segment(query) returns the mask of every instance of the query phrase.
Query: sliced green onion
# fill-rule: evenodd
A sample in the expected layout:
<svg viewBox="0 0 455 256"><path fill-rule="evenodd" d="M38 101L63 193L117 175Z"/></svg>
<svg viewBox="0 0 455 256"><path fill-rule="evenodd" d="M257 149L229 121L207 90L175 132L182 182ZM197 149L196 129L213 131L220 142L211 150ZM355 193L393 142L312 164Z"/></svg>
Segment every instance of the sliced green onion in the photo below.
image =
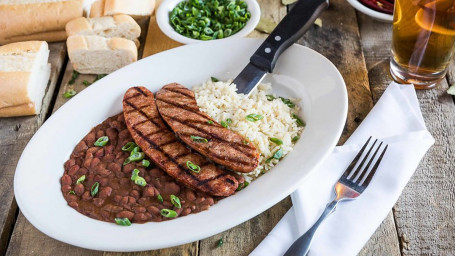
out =
<svg viewBox="0 0 455 256"><path fill-rule="evenodd" d="M282 97L278 97L282 100L282 102L288 106L288 107L293 108L295 107L295 104L290 100Z"/></svg>
<svg viewBox="0 0 455 256"><path fill-rule="evenodd" d="M88 86L92 83L88 82L90 81L84 80L82 82L83 85Z"/></svg>
<svg viewBox="0 0 455 256"><path fill-rule="evenodd" d="M127 164L131 163L131 161L129 157L128 158L127 157L123 163L123 165L127 165Z"/></svg>
<svg viewBox="0 0 455 256"><path fill-rule="evenodd" d="M85 182L86 177L87 176L83 175L77 179L76 184L79 184L83 182L84 180Z"/></svg>
<svg viewBox="0 0 455 256"><path fill-rule="evenodd" d="M158 201L160 201L162 204L163 202L164 201L162 196L161 196L159 193L157 197Z"/></svg>
<svg viewBox="0 0 455 256"><path fill-rule="evenodd" d="M244 183L240 183L236 191L239 191L245 188L249 185L249 182L245 181Z"/></svg>
<svg viewBox="0 0 455 256"><path fill-rule="evenodd" d="M75 191L71 190L67 193L70 194L75 195Z"/></svg>
<svg viewBox="0 0 455 256"><path fill-rule="evenodd" d="M208 143L208 140L206 138L198 137L200 136L195 136L191 135L190 137L192 141L204 143Z"/></svg>
<svg viewBox="0 0 455 256"><path fill-rule="evenodd" d="M244 145L248 145L249 143L249 141L245 139L244 138L243 143Z"/></svg>
<svg viewBox="0 0 455 256"><path fill-rule="evenodd" d="M98 192L99 188L99 184L100 183L96 182L92 185L91 190L91 196L94 197Z"/></svg>
<svg viewBox="0 0 455 256"><path fill-rule="evenodd" d="M228 125L232 124L232 119L231 118L227 118L226 121Z"/></svg>
<svg viewBox="0 0 455 256"><path fill-rule="evenodd" d="M145 156L146 155L142 152L135 152L131 154L129 158L131 162L143 160Z"/></svg>
<svg viewBox="0 0 455 256"><path fill-rule="evenodd" d="M106 145L107 144L109 140L108 136L103 136L99 138L98 138L96 142L93 144L96 146L102 147Z"/></svg>
<svg viewBox="0 0 455 256"><path fill-rule="evenodd" d="M201 169L200 166L197 165L190 161L187 161L186 164L188 168L192 171L196 173L199 173Z"/></svg>
<svg viewBox="0 0 455 256"><path fill-rule="evenodd" d="M138 146L133 142L129 142L127 143L122 147L122 151L125 151L130 152Z"/></svg>
<svg viewBox="0 0 455 256"><path fill-rule="evenodd" d="M76 91L72 89L71 89L67 91L63 94L63 97L68 98L70 98L74 96L75 94L76 96Z"/></svg>
<svg viewBox="0 0 455 256"><path fill-rule="evenodd" d="M177 217L177 213L175 211L168 209L162 209L160 212L163 217L169 218L173 218Z"/></svg>
<svg viewBox="0 0 455 256"><path fill-rule="evenodd" d="M299 140L301 138L297 135L292 138L292 142L295 142Z"/></svg>
<svg viewBox="0 0 455 256"><path fill-rule="evenodd" d="M150 165L150 161L148 160L144 160L146 159L142 160L142 166L147 167L151 166Z"/></svg>
<svg viewBox="0 0 455 256"><path fill-rule="evenodd" d="M108 75L106 74L98 74L92 83L93 83L105 77L106 76Z"/></svg>
<svg viewBox="0 0 455 256"><path fill-rule="evenodd" d="M139 172L140 172L138 169L134 169L132 172L131 180L133 181L139 177Z"/></svg>
<svg viewBox="0 0 455 256"><path fill-rule="evenodd" d="M116 223L117 224L123 226L131 226L131 223L129 219L127 218L116 218L114 219Z"/></svg>
<svg viewBox="0 0 455 256"><path fill-rule="evenodd" d="M305 122L302 121L296 114L292 114L292 118L295 119L298 127L304 127L306 125Z"/></svg>
<svg viewBox="0 0 455 256"><path fill-rule="evenodd" d="M211 80L212 82L219 82L219 79L215 78L215 77L211 77ZM210 31L208 31L210 33L210 31L211 31L211 33L213 33L213 31L211 31L211 28Z"/></svg>
<svg viewBox="0 0 455 256"><path fill-rule="evenodd" d="M260 120L263 119L263 116L258 114L250 114L246 116L246 118L248 121L255 122Z"/></svg>
<svg viewBox="0 0 455 256"><path fill-rule="evenodd" d="M216 246L217 248L221 247L224 243L223 239L219 239Z"/></svg>
<svg viewBox="0 0 455 256"><path fill-rule="evenodd" d="M220 122L221 126L223 126L224 128L228 128L228 124L224 121L222 121Z"/></svg>
<svg viewBox="0 0 455 256"><path fill-rule="evenodd" d="M143 187L147 185L147 183L144 178L139 176L139 172L140 172L138 169L134 169L132 172L131 180L134 181L135 184Z"/></svg>
<svg viewBox="0 0 455 256"><path fill-rule="evenodd" d="M215 123L211 120L208 120L207 122L208 124L212 124Z"/></svg>
<svg viewBox="0 0 455 256"><path fill-rule="evenodd" d="M181 208L181 204L180 200L177 196L173 195L170 196L171 199L171 203L177 208Z"/></svg>
<svg viewBox="0 0 455 256"><path fill-rule="evenodd" d="M79 72L78 72L74 70L73 71L72 76L70 81L68 82L70 86L71 85L74 84L76 80L79 76Z"/></svg>
<svg viewBox="0 0 455 256"><path fill-rule="evenodd" d="M270 101L272 101L277 98L272 95L266 95L267 100Z"/></svg>
<svg viewBox="0 0 455 256"><path fill-rule="evenodd" d="M136 148L135 146L131 152L130 156L134 154L135 153L142 151L141 150L137 145Z"/></svg>
<svg viewBox="0 0 455 256"><path fill-rule="evenodd" d="M282 158L283 154L283 149L280 147L274 154L274 155L266 160L266 163L269 163L272 159L276 159L278 160Z"/></svg>
<svg viewBox="0 0 455 256"><path fill-rule="evenodd" d="M268 139L277 145L282 145L283 143L283 141L277 138L270 138Z"/></svg>

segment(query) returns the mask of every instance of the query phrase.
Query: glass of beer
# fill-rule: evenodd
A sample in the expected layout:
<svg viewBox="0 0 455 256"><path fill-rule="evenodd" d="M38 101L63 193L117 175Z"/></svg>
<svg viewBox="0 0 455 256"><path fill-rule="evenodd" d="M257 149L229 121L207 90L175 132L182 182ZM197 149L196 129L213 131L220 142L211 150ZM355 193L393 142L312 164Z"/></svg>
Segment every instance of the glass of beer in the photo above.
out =
<svg viewBox="0 0 455 256"><path fill-rule="evenodd" d="M447 72L448 66L453 57L455 50L455 0L396 0L395 5L393 25L392 55L390 66L390 72L396 82L408 84L414 84L416 89L428 89L434 87L439 80L443 79Z"/></svg>

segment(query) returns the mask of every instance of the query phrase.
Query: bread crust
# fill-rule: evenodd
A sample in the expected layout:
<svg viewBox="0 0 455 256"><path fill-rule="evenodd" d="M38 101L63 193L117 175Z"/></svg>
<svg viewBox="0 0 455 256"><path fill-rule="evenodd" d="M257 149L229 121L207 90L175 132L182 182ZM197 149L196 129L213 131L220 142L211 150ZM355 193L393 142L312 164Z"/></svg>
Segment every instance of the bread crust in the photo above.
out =
<svg viewBox="0 0 455 256"><path fill-rule="evenodd" d="M104 16L104 14L105 0L97 0L97 1L93 3L90 9L90 13L89 17L92 18Z"/></svg>
<svg viewBox="0 0 455 256"><path fill-rule="evenodd" d="M29 98L27 85L29 81L31 73L23 71L17 72L0 72L0 108L11 107L11 106L20 105L31 102L33 100Z"/></svg>
<svg viewBox="0 0 455 256"><path fill-rule="evenodd" d="M104 15L108 15L121 14L121 13L130 15L134 17L149 16L153 13L155 6L155 0L136 0L133 5L133 2L129 0L105 0Z"/></svg>
<svg viewBox="0 0 455 256"><path fill-rule="evenodd" d="M83 13L83 0L67 0L69 1L55 2L24 4L0 5L0 36L0 43L4 44L9 42L13 42L22 40L26 37L30 37L36 39L42 39L49 41L64 40L66 37L66 33L54 33L58 31L64 31L66 23L74 18L81 17Z"/></svg>
<svg viewBox="0 0 455 256"><path fill-rule="evenodd" d="M62 31L50 31L31 34L26 35L14 36L7 39L1 38L0 39L0 45L4 45L13 43L18 42L28 41L32 40L36 41L57 42L66 40L67 36L65 30L60 30Z"/></svg>
<svg viewBox="0 0 455 256"><path fill-rule="evenodd" d="M24 104L9 107L1 108L0 109L0 117L5 117L24 116L40 114L36 112L35 106L36 105L32 102Z"/></svg>

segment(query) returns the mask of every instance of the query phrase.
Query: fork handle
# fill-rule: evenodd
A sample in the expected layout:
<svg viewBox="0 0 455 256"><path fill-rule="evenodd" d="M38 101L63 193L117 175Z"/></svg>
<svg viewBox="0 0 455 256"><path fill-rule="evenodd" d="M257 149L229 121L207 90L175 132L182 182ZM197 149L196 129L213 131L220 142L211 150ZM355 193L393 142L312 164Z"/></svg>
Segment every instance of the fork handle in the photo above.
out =
<svg viewBox="0 0 455 256"><path fill-rule="evenodd" d="M309 250L312 240L313 237L316 231L319 226L327 216L328 216L333 212L335 211L338 201L334 199L331 203L327 204L327 205L323 213L312 227L296 240L286 252L283 256L303 256L307 254Z"/></svg>

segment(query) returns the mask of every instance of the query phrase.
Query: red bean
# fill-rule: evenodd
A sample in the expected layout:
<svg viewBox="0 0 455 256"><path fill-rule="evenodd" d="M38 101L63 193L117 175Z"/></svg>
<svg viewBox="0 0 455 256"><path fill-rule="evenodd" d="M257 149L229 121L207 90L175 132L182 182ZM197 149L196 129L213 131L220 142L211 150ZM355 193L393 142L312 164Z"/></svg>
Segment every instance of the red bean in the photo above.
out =
<svg viewBox="0 0 455 256"><path fill-rule="evenodd" d="M128 165L123 166L123 173L128 174L130 174L131 176L133 169L135 169L134 165L130 164L126 164Z"/></svg>
<svg viewBox="0 0 455 256"><path fill-rule="evenodd" d="M101 178L99 182L101 186L105 186L109 185L109 178Z"/></svg>
<svg viewBox="0 0 455 256"><path fill-rule="evenodd" d="M85 191L83 195L82 196L82 200L85 201L89 201L91 198L91 196L89 191Z"/></svg>
<svg viewBox="0 0 455 256"><path fill-rule="evenodd" d="M85 190L84 185L82 184L78 184L76 185L75 185L74 189L75 193L79 196L82 196Z"/></svg>
<svg viewBox="0 0 455 256"><path fill-rule="evenodd" d="M100 207L103 205L105 200L101 198L94 198L93 201L95 206Z"/></svg>
<svg viewBox="0 0 455 256"><path fill-rule="evenodd" d="M100 159L95 157L96 158L93 158L90 164L90 168L94 168L95 167L101 162Z"/></svg>
<svg viewBox="0 0 455 256"><path fill-rule="evenodd" d="M105 149L103 148L99 148L99 150L95 153L95 157L99 158L103 157L105 153Z"/></svg>
<svg viewBox="0 0 455 256"><path fill-rule="evenodd" d="M205 204L202 205L198 208L202 211L207 210L211 207L209 205Z"/></svg>
<svg viewBox="0 0 455 256"><path fill-rule="evenodd" d="M185 208L180 215L181 216L185 216L191 213L191 209L189 208Z"/></svg>
<svg viewBox="0 0 455 256"><path fill-rule="evenodd" d="M70 159L66 161L64 165L64 168L67 169L68 169L75 164L75 160L74 159Z"/></svg>
<svg viewBox="0 0 455 256"><path fill-rule="evenodd" d="M146 197L142 197L138 199L137 202L138 204L145 205L146 203L149 199L145 198Z"/></svg>
<svg viewBox="0 0 455 256"><path fill-rule="evenodd" d="M65 195L66 194L71 190L72 190L71 186L67 185L62 185L62 191Z"/></svg>
<svg viewBox="0 0 455 256"><path fill-rule="evenodd" d="M91 163L93 159L94 158L88 157L86 157L84 161L83 166L86 168L90 168Z"/></svg>
<svg viewBox="0 0 455 256"><path fill-rule="evenodd" d="M132 220L135 214L133 212L129 211L122 211L116 214L117 219L118 218L129 218L127 219Z"/></svg>
<svg viewBox="0 0 455 256"><path fill-rule="evenodd" d="M112 188L110 187L104 187L100 190L99 197L100 198L106 199L106 198L110 197L110 196L112 192Z"/></svg>
<svg viewBox="0 0 455 256"><path fill-rule="evenodd" d="M84 141L85 139L86 144L91 146L92 145L93 145L96 140L95 134L94 132L90 132L85 138Z"/></svg>
<svg viewBox="0 0 455 256"><path fill-rule="evenodd" d="M111 142L113 141L117 141L118 135L118 133L116 129L112 128L109 128L106 130L106 134L109 138Z"/></svg>
<svg viewBox="0 0 455 256"><path fill-rule="evenodd" d="M180 186L178 185L174 182L168 182L164 185L163 189L163 193L168 194L172 194L176 195L176 194L180 193Z"/></svg>
<svg viewBox="0 0 455 256"><path fill-rule="evenodd" d="M62 176L61 180L61 184L64 185L70 185L72 184L72 180L70 176L66 174Z"/></svg>
<svg viewBox="0 0 455 256"><path fill-rule="evenodd" d="M98 174L102 176L102 177L106 177L110 175L111 173L111 171L107 169L103 168L101 168L98 170Z"/></svg>
<svg viewBox="0 0 455 256"><path fill-rule="evenodd" d="M119 131L123 129L122 124L121 126L120 122L116 121L112 121L114 122L111 122L110 126L118 130Z"/></svg>
<svg viewBox="0 0 455 256"><path fill-rule="evenodd" d="M69 206L76 209L78 208L78 203L74 201L67 204L69 205Z"/></svg>
<svg viewBox="0 0 455 256"><path fill-rule="evenodd" d="M123 197L120 195L115 195L114 197L114 201L118 203L122 200Z"/></svg>
<svg viewBox="0 0 455 256"><path fill-rule="evenodd" d="M146 208L142 206L135 206L134 208L133 206L133 211L136 213L142 213L146 212Z"/></svg>
<svg viewBox="0 0 455 256"><path fill-rule="evenodd" d="M74 165L68 170L68 174L72 176L75 176L77 172L80 168L81 167L77 165Z"/></svg>
<svg viewBox="0 0 455 256"><path fill-rule="evenodd" d="M205 201L205 203L206 203L211 206L212 205L214 204L214 199L211 197L207 197Z"/></svg>
<svg viewBox="0 0 455 256"><path fill-rule="evenodd" d="M149 186L149 185L144 189L143 194L145 196L151 197L155 196L155 190L153 186Z"/></svg>
<svg viewBox="0 0 455 256"><path fill-rule="evenodd" d="M192 190L188 190L186 193L186 198L190 201L194 201L196 200L196 196L194 192Z"/></svg>
<svg viewBox="0 0 455 256"><path fill-rule="evenodd" d="M133 190L130 192L130 196L134 197L136 200L139 199L140 195L140 192L137 190Z"/></svg>
<svg viewBox="0 0 455 256"><path fill-rule="evenodd" d="M148 213L136 213L134 216L134 220L137 222L141 223L151 219L151 215Z"/></svg>
<svg viewBox="0 0 455 256"><path fill-rule="evenodd" d="M105 136L105 134L104 130L98 130L96 133L96 137L97 139L103 136Z"/></svg>
<svg viewBox="0 0 455 256"><path fill-rule="evenodd" d="M164 175L164 172L161 170L157 168L152 169L150 171L150 175L154 177L160 177Z"/></svg>
<svg viewBox="0 0 455 256"><path fill-rule="evenodd" d="M159 215L160 215L160 211L157 207L153 206L148 206L147 209L147 211L156 216Z"/></svg>
<svg viewBox="0 0 455 256"><path fill-rule="evenodd" d="M111 144L111 145L106 146L105 148L105 152L106 156L108 154L112 154L115 148L115 146Z"/></svg>
<svg viewBox="0 0 455 256"><path fill-rule="evenodd" d="M198 204L202 203L204 200L205 202L205 198L204 197L200 197L198 198L197 198L195 202Z"/></svg>
<svg viewBox="0 0 455 256"><path fill-rule="evenodd" d="M76 176L79 177L83 175L86 175L88 172L89 171L85 168L81 168L77 171Z"/></svg>
<svg viewBox="0 0 455 256"><path fill-rule="evenodd" d="M85 152L88 148L87 143L86 145L85 141L80 141L76 146L73 152L78 153Z"/></svg>
<svg viewBox="0 0 455 256"><path fill-rule="evenodd" d="M119 132L118 136L120 140L125 140L123 139L130 138L131 136L129 130L125 129L126 130L121 130L123 131Z"/></svg>

